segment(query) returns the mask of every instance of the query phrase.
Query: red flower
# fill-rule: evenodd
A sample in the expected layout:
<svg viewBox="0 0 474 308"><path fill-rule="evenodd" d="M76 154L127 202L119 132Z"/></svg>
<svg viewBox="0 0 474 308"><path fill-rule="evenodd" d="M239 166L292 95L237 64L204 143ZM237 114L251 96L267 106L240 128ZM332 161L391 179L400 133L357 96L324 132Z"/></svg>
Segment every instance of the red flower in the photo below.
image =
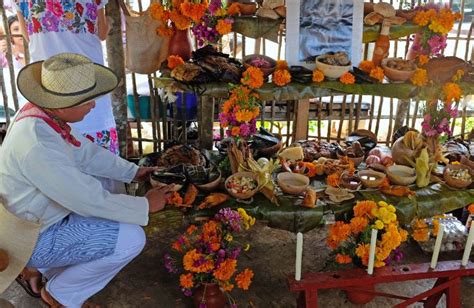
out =
<svg viewBox="0 0 474 308"><path fill-rule="evenodd" d="M33 32L35 33L39 33L41 29L41 25L39 21L34 17L32 18L33 26Z"/></svg>
<svg viewBox="0 0 474 308"><path fill-rule="evenodd" d="M78 15L82 16L84 8L83 7L80 3L76 3L76 11L80 14Z"/></svg>
<svg viewBox="0 0 474 308"><path fill-rule="evenodd" d="M86 24L87 22L87 25L88 31L93 34L95 33L95 27L94 23L90 22L92 21L87 20Z"/></svg>
<svg viewBox="0 0 474 308"><path fill-rule="evenodd" d="M101 132L97 132L96 134L98 139L102 139L103 138L103 134Z"/></svg>

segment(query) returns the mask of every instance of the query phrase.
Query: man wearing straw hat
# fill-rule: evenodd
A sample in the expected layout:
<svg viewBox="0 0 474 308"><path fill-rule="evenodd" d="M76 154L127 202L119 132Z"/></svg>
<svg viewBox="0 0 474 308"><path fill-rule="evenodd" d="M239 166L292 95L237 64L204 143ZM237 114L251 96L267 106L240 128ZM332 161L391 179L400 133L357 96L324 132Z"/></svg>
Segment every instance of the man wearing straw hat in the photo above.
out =
<svg viewBox="0 0 474 308"><path fill-rule="evenodd" d="M6 251L10 260L8 268L0 273L0 293L4 291L25 266L39 269L48 280L41 292L41 298L52 307L81 307L87 299L105 287L110 280L143 249L145 242L144 232L140 226L148 224L148 212L158 212L164 207L166 196L171 187L151 190L143 197L113 194L104 189L96 176L127 182L145 179L154 168L139 168L135 165L94 144L71 129L67 123L79 122L95 105L94 99L111 91L117 86L118 79L110 69L92 62L86 57L75 54L66 53L54 56L45 61L35 62L22 69L18 76L18 89L30 101L19 112L10 126L0 151L0 195L6 200L0 204L0 249Z"/></svg>

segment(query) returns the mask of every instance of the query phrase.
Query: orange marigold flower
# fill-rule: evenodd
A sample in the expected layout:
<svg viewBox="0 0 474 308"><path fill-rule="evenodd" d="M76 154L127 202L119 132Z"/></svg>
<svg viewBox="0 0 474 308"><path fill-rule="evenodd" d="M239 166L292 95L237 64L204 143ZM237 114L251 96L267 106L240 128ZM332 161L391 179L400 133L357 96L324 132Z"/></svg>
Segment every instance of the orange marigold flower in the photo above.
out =
<svg viewBox="0 0 474 308"><path fill-rule="evenodd" d="M431 10L425 11L421 10L417 13L413 19L413 22L421 26L426 26L436 15L436 11L433 9L429 9Z"/></svg>
<svg viewBox="0 0 474 308"><path fill-rule="evenodd" d="M253 271L247 268L246 269L237 275L235 279L238 287L244 290L248 290L249 287L252 281L252 279L254 275Z"/></svg>
<svg viewBox="0 0 474 308"><path fill-rule="evenodd" d="M204 15L208 6L204 3L199 3L185 2L180 5L180 7L181 11L184 16L191 18L194 22L198 23Z"/></svg>
<svg viewBox="0 0 474 308"><path fill-rule="evenodd" d="M349 72L345 72L339 79L339 81L344 84L354 84L355 82L355 77Z"/></svg>
<svg viewBox="0 0 474 308"><path fill-rule="evenodd" d="M240 127L236 126L232 127L231 131L231 135L235 137L240 135Z"/></svg>
<svg viewBox="0 0 474 308"><path fill-rule="evenodd" d="M239 3L235 2L234 2L228 7L227 12L227 14L232 16L240 14L240 7Z"/></svg>
<svg viewBox="0 0 474 308"><path fill-rule="evenodd" d="M213 274L216 279L223 281L229 280L232 276L235 273L237 264L237 260L233 259L227 259L220 263L218 267L214 272Z"/></svg>
<svg viewBox="0 0 474 308"><path fill-rule="evenodd" d="M412 235L413 239L419 242L425 242L429 240L429 234L428 225L421 219L417 219L412 225L413 232Z"/></svg>
<svg viewBox="0 0 474 308"><path fill-rule="evenodd" d="M173 29L166 26L159 26L158 28L157 26L156 33L160 36L172 36L174 32Z"/></svg>
<svg viewBox="0 0 474 308"><path fill-rule="evenodd" d="M357 256L361 259L363 265L367 266L368 264L369 255L370 249L370 245L368 244L362 244L362 243L358 245L355 251Z"/></svg>
<svg viewBox="0 0 474 308"><path fill-rule="evenodd" d="M161 4L157 3L152 3L150 6L150 13L153 19L158 20L163 20L168 19L164 17L168 17L168 14L164 13L166 12L164 8Z"/></svg>
<svg viewBox="0 0 474 308"><path fill-rule="evenodd" d="M411 79L410 79L412 83L413 84L417 86L425 86L428 82L428 78L427 71L424 69L417 68Z"/></svg>
<svg viewBox="0 0 474 308"><path fill-rule="evenodd" d="M186 232L190 235L194 233L198 228L194 225L191 225L187 228Z"/></svg>
<svg viewBox="0 0 474 308"><path fill-rule="evenodd" d="M169 55L167 59L168 63L168 67L171 69L173 69L178 66L184 64L184 60L178 55Z"/></svg>
<svg viewBox="0 0 474 308"><path fill-rule="evenodd" d="M191 23L190 19L180 13L178 10L174 9L170 12L170 20L173 22L175 27L180 30L185 30L189 28Z"/></svg>
<svg viewBox="0 0 474 308"><path fill-rule="evenodd" d="M241 80L241 83L250 87L250 88L257 89L261 87L263 85L264 81L264 75L261 69L253 66L250 66L243 72Z"/></svg>
<svg viewBox="0 0 474 308"><path fill-rule="evenodd" d="M341 241L345 241L349 236L351 231L350 225L340 221L337 221L337 222L329 227L329 231L327 241L328 246L334 249L338 246Z"/></svg>
<svg viewBox="0 0 474 308"><path fill-rule="evenodd" d="M240 122L249 122L254 118L254 114L253 111L244 110L240 110L235 113L236 120Z"/></svg>
<svg viewBox="0 0 474 308"><path fill-rule="evenodd" d="M190 289L191 288L194 286L193 278L193 274L191 273L187 273L189 274L184 274L180 275L180 285L184 288Z"/></svg>
<svg viewBox="0 0 474 308"><path fill-rule="evenodd" d="M370 77L377 79L379 82L383 82L384 76L384 72L382 68L380 67L376 67L370 71Z"/></svg>
<svg viewBox="0 0 474 308"><path fill-rule="evenodd" d="M470 214L474 214L474 203L470 204L467 208L467 210L468 210Z"/></svg>
<svg viewBox="0 0 474 308"><path fill-rule="evenodd" d="M338 187L340 183L340 174L338 173L332 173L334 174L330 174L327 178L327 185L334 187Z"/></svg>
<svg viewBox="0 0 474 308"><path fill-rule="evenodd" d="M373 68L374 70L375 66L373 62L374 61L367 60L363 60L365 61L361 61L358 67L363 71L367 73L370 73Z"/></svg>
<svg viewBox="0 0 474 308"><path fill-rule="evenodd" d="M229 283L228 284L220 285L220 287L221 287L223 291L227 292L231 292L233 290L234 286L233 284Z"/></svg>
<svg viewBox="0 0 474 308"><path fill-rule="evenodd" d="M429 57L427 55L423 55L423 54L418 56L418 62L420 66L422 66L429 62Z"/></svg>
<svg viewBox="0 0 474 308"><path fill-rule="evenodd" d="M341 254L337 253L335 257L335 261L340 264L348 264L352 262L352 258L348 255Z"/></svg>
<svg viewBox="0 0 474 308"><path fill-rule="evenodd" d="M461 79L464 75L465 74L464 70L460 69L459 68L456 72L456 74L452 77L452 81L455 82L461 80Z"/></svg>
<svg viewBox="0 0 474 308"><path fill-rule="evenodd" d="M182 249L180 243L177 241L173 243L171 247L173 247L171 248L179 252L182 252Z"/></svg>
<svg viewBox="0 0 474 308"><path fill-rule="evenodd" d="M275 70L288 69L288 65L287 61L283 60L277 60L276 63Z"/></svg>
<svg viewBox="0 0 474 308"><path fill-rule="evenodd" d="M182 198L178 192L174 192L168 197L167 202L167 204L175 205L179 205L183 204L183 200Z"/></svg>
<svg viewBox="0 0 474 308"><path fill-rule="evenodd" d="M284 86L289 83L291 82L291 76L288 70L284 69L279 69L274 72L272 76L273 82L274 83L279 86Z"/></svg>
<svg viewBox="0 0 474 308"><path fill-rule="evenodd" d="M367 226L369 222L368 218L364 217L355 217L350 220L351 233L357 234L363 231Z"/></svg>
<svg viewBox="0 0 474 308"><path fill-rule="evenodd" d="M443 90L445 97L445 102L450 104L453 100L454 101L458 102L461 98L462 92L461 88L455 83L453 83L449 82L451 83L447 83L443 86Z"/></svg>
<svg viewBox="0 0 474 308"><path fill-rule="evenodd" d="M372 213L373 209L377 209L377 203L371 200L366 200L364 201L358 201L354 207L353 209L355 218L356 217L365 217L372 218L374 217Z"/></svg>
<svg viewBox="0 0 474 308"><path fill-rule="evenodd" d="M313 71L312 80L312 81L318 83L324 81L325 76L324 75L320 70L316 69Z"/></svg>
<svg viewBox="0 0 474 308"><path fill-rule="evenodd" d="M216 28L217 32L221 35L224 35L230 33L232 30L232 21L228 19L219 19L217 23Z"/></svg>

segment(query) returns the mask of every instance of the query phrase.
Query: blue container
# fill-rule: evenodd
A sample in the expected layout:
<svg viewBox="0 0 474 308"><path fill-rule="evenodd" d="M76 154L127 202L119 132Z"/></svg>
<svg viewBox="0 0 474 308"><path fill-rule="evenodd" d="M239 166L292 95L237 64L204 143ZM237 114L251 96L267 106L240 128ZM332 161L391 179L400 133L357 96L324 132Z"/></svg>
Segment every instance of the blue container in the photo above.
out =
<svg viewBox="0 0 474 308"><path fill-rule="evenodd" d="M184 94L185 102L185 110L186 120L193 120L197 119L197 95L196 95L192 92L185 92ZM183 92L178 92L176 93L177 99L175 103L177 107L177 118L178 120L182 119L183 116L182 111L182 96ZM171 117L173 117L173 108L171 108L170 113L171 113Z"/></svg>
<svg viewBox="0 0 474 308"><path fill-rule="evenodd" d="M139 95L138 97L140 118L143 120L150 120L151 118L150 96L143 96ZM134 102L134 95L130 94L131 95L127 95L127 104L131 114L133 118L136 118L136 114Z"/></svg>

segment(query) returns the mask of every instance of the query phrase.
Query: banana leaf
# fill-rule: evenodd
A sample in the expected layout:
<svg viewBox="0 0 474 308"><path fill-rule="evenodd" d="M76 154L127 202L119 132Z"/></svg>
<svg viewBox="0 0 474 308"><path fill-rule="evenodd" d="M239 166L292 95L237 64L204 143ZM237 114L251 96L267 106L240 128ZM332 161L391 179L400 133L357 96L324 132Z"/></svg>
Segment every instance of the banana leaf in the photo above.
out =
<svg viewBox="0 0 474 308"><path fill-rule="evenodd" d="M390 39L395 39L407 36L420 31L424 28L422 27L408 22L402 25L392 25L390 28ZM364 25L363 43L367 43L376 41L380 33L381 25L377 24L372 26Z"/></svg>
<svg viewBox="0 0 474 308"><path fill-rule="evenodd" d="M239 33L246 37L254 38L254 39L262 37L272 41L278 44L278 32L282 23L282 19L277 19L277 20L266 18L254 16L242 16L238 17L234 17L234 22L232 25L232 32Z"/></svg>
<svg viewBox="0 0 474 308"><path fill-rule="evenodd" d="M242 208L246 210L249 214L259 220L266 221L269 227L286 230L292 232L306 232L319 226L322 222L323 210L323 206L318 206L313 209L311 209L295 205L292 198L284 196L279 198L279 206L273 204L265 197L259 193L253 197L253 202L249 204L241 203L233 198L214 208L210 209L199 210L194 208L188 214L193 218L208 216L212 216L223 208L229 207L233 209Z"/></svg>

